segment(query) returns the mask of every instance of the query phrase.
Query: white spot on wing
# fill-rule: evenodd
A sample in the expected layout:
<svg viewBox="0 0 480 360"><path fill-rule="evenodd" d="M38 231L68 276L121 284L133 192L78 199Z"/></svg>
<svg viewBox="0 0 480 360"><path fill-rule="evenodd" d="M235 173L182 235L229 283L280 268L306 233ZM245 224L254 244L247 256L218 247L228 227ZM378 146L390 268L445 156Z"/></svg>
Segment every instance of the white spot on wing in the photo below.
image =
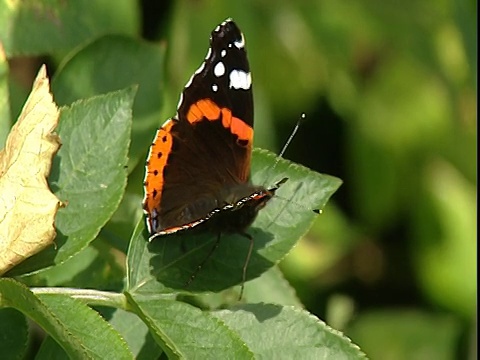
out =
<svg viewBox="0 0 480 360"><path fill-rule="evenodd" d="M217 92L218 90L218 85L217 84L213 84L212 86L212 90L213 92Z"/></svg>
<svg viewBox="0 0 480 360"><path fill-rule="evenodd" d="M223 63L221 61L217 63L214 68L214 74L216 77L220 77L224 75L225 73L225 67Z"/></svg>
<svg viewBox="0 0 480 360"><path fill-rule="evenodd" d="M243 33L241 35L241 39L234 42L234 45L239 49L243 49L245 45L245 41Z"/></svg>
<svg viewBox="0 0 480 360"><path fill-rule="evenodd" d="M229 79L230 80L229 87L231 88L238 89L242 89L246 90L250 89L251 85L251 74L249 71L248 73L241 70L233 70L230 72Z"/></svg>
<svg viewBox="0 0 480 360"><path fill-rule="evenodd" d="M222 58L226 56L227 52L224 48L221 52L221 56Z"/></svg>

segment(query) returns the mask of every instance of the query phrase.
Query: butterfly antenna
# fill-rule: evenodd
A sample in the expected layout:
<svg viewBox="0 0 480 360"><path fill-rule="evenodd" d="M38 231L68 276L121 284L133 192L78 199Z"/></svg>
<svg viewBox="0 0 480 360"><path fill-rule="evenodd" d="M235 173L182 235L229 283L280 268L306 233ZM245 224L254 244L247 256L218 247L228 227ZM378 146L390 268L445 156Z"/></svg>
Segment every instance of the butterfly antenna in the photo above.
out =
<svg viewBox="0 0 480 360"><path fill-rule="evenodd" d="M303 122L306 117L306 113L302 113L296 124L294 128L283 147L279 155L280 158L283 157L283 156L286 151L286 150L296 134L297 133L301 123Z"/></svg>
<svg viewBox="0 0 480 360"><path fill-rule="evenodd" d="M275 163L267 170L268 172L266 178L266 180L270 178L269 174L275 169L279 161L283 156L287 149L289 145L298 131L299 127L306 117L306 113L302 113L297 121L297 122L294 128L276 159ZM282 184L289 179L285 178L281 180L275 185L275 190Z"/></svg>

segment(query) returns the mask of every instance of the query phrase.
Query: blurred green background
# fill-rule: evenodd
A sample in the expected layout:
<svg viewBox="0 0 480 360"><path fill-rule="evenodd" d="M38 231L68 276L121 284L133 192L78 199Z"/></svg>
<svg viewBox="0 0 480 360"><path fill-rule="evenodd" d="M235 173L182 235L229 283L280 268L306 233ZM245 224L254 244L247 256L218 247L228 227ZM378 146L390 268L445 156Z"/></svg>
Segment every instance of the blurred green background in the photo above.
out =
<svg viewBox="0 0 480 360"><path fill-rule="evenodd" d="M60 1L25 2L17 18L35 15L46 24L71 5L72 30L53 26L49 35L34 40L36 48L26 47L21 36L2 38L11 71L9 83L12 119L18 115L39 63L47 61L51 75L62 69L76 50L106 34L122 34L166 49L165 73L157 111L148 113L157 126L174 113L180 90L206 54L210 31L227 17L232 17L244 32L254 81L256 145L278 152L303 111L307 118L284 156L318 171L340 177L345 182L309 232L280 266L295 288L306 308L335 328L343 331L373 359L476 359L476 313L477 271L476 221L477 45L477 4L474 0L378 1L305 0L301 1L153 1L78 1L73 5ZM148 138L132 161L129 187L139 194ZM17 10L15 3L3 0L0 21L2 35L8 32L7 15ZM32 22L32 31L27 32L25 43L36 37ZM4 139L7 129L0 126L0 141Z"/></svg>

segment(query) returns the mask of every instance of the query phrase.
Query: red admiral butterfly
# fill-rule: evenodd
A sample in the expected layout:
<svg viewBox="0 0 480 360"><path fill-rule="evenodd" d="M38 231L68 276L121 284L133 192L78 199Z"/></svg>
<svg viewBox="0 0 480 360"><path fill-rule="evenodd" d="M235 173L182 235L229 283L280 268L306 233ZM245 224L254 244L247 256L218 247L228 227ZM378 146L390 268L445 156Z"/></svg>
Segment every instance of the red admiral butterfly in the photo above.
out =
<svg viewBox="0 0 480 360"><path fill-rule="evenodd" d="M170 119L158 130L148 156L144 186L145 194L143 206L151 242L155 237L199 227L217 234L217 245L222 233L239 233L250 239L250 249L247 258L248 263L254 240L245 231L254 220L258 212L274 195L276 188L268 189L250 183L250 167L253 139L253 108L252 83L243 34L231 19L227 19L211 33L209 50L204 61L188 82L181 95L176 115Z"/></svg>

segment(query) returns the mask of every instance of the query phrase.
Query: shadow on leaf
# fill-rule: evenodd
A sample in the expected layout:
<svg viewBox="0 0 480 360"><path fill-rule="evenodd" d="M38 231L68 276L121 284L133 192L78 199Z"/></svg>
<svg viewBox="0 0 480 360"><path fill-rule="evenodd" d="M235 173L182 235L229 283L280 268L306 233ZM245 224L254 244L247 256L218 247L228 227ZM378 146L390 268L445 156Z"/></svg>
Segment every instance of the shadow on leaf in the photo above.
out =
<svg viewBox="0 0 480 360"><path fill-rule="evenodd" d="M153 255L150 260L150 267L151 275L159 282L169 288L181 291L191 291L195 292L210 291L217 292L241 283L243 267L248 253L249 241L245 237L235 234L221 235L218 247L208 259L207 258L216 240L216 235L209 233L185 233L183 234L174 234L154 239L148 246L148 250ZM259 250L264 249L273 238L273 235L258 228L249 228L248 233L253 236L254 245L247 271L246 281L259 276L275 264L259 254ZM193 281L187 286L188 281L194 275ZM203 266L198 270L199 265Z"/></svg>

